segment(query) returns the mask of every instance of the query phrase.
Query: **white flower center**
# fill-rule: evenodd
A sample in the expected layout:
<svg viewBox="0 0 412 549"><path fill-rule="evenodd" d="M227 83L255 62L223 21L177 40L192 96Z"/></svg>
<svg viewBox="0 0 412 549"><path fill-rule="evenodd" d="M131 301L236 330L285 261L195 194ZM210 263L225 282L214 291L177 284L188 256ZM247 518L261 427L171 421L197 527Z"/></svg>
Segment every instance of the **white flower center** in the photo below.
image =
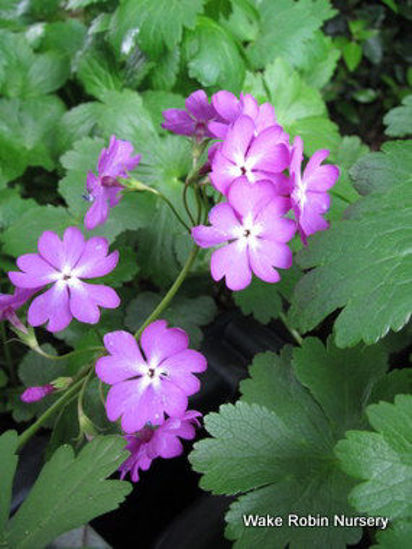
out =
<svg viewBox="0 0 412 549"><path fill-rule="evenodd" d="M242 225L235 228L234 235L238 241L238 245L240 248L244 248L247 246L254 248L258 246L259 237L261 233L262 229L261 225L259 223L255 223L251 214L248 214L243 220Z"/></svg>

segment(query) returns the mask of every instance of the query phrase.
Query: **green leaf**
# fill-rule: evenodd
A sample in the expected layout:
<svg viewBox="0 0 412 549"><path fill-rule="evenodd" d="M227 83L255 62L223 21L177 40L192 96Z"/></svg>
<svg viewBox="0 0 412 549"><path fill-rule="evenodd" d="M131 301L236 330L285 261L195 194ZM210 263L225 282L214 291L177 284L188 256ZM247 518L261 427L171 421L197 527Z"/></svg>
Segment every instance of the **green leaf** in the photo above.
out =
<svg viewBox="0 0 412 549"><path fill-rule="evenodd" d="M15 453L17 449L18 436L16 431L9 430L3 433L0 437L0 452L2 463L2 473L0 477L0 542L3 540L6 526L8 519L12 494L13 479L17 465L17 456Z"/></svg>
<svg viewBox="0 0 412 549"><path fill-rule="evenodd" d="M320 28L324 21L332 17L335 13L328 0L300 0L296 2L292 0L276 0L276 7L272 0L262 0L257 5L260 16L261 28L256 41L252 43L247 52L250 61L255 69L262 68L278 56L283 56L293 64L302 59L308 41L312 38L315 31Z"/></svg>
<svg viewBox="0 0 412 549"><path fill-rule="evenodd" d="M260 280L255 278L249 286L245 290L237 292L233 292L233 297L236 304L242 311L244 315L252 314L257 320L265 324L269 323L273 319L277 318L282 309L282 301L276 285L272 284L268 284Z"/></svg>
<svg viewBox="0 0 412 549"><path fill-rule="evenodd" d="M412 170L412 140L406 141L391 141L384 143L380 152L374 152L364 156L359 160L355 164L350 171L350 176L355 182L356 189L362 194L368 194L372 192L385 192L402 183L409 177Z"/></svg>
<svg viewBox="0 0 412 549"><path fill-rule="evenodd" d="M187 32L184 44L184 49L188 67L189 76L199 81L203 87L222 88L238 94L241 90L245 75L245 65L236 43L228 31L211 19L202 16L197 19L197 24L194 30ZM220 45L216 49L216 44Z"/></svg>
<svg viewBox="0 0 412 549"><path fill-rule="evenodd" d="M410 518L412 514L412 504L410 496L412 488L412 395L397 395L394 404L384 402L370 405L367 410L369 421L376 432L367 432L351 431L346 434L346 439L339 442L336 447L336 453L345 472L363 481L353 489L350 495L350 500L359 512L368 514L372 516L385 516L393 520L401 518Z"/></svg>
<svg viewBox="0 0 412 549"><path fill-rule="evenodd" d="M44 32L42 36L40 47L41 51L45 51L52 50L59 53L63 56L66 56L70 60L83 46L87 33L87 29L83 23L76 19L66 19L68 20L48 23L44 26Z"/></svg>
<svg viewBox="0 0 412 549"><path fill-rule="evenodd" d="M162 91L170 90L175 86L180 66L180 49L177 47L171 50L165 50L152 69L149 76L151 87L156 90L164 90Z"/></svg>
<svg viewBox="0 0 412 549"><path fill-rule="evenodd" d="M87 7L98 3L101 3L105 0L68 0L68 1L64 7L68 10L75 10Z"/></svg>
<svg viewBox="0 0 412 549"><path fill-rule="evenodd" d="M82 55L76 59L77 76L83 85L87 93L99 99L103 98L105 91L121 91L123 87L123 80L113 55L109 47L98 47L93 45L82 52Z"/></svg>
<svg viewBox="0 0 412 549"><path fill-rule="evenodd" d="M0 229L3 230L7 228L11 224L20 218L22 214L31 208L36 206L36 202L32 199L22 199L16 189L7 188L7 189L0 190Z"/></svg>
<svg viewBox="0 0 412 549"><path fill-rule="evenodd" d="M333 528L331 519L330 527L298 528L288 525L288 515L292 512L300 516L317 515L331 517L335 514L353 514L345 499L353 483L338 469L333 455L334 441L328 417L306 388L297 381L291 368L292 348L286 348L279 356L269 353L257 355L250 369L251 378L241 382L242 399L235 406L230 404L221 406L219 413L212 413L205 417L205 426L212 437L196 443L190 459L196 471L203 473L200 486L215 493L235 494L244 493L231 506L226 518L228 525L225 534L232 540L236 539L236 547L243 548L254 546L265 548L282 547L308 547L312 546L342 548L348 543L356 543L360 536L359 528ZM245 528L243 515L275 515L283 517L283 526L275 528ZM338 392L334 397L340 401L345 399L344 392ZM318 363L311 363L310 367L318 371Z"/></svg>
<svg viewBox="0 0 412 549"><path fill-rule="evenodd" d="M412 95L407 95L402 101L402 106L394 108L387 113L384 118L384 123L387 127L385 133L390 136L399 137L405 137L412 134Z"/></svg>
<svg viewBox="0 0 412 549"><path fill-rule="evenodd" d="M354 42L348 42L344 47L342 52L344 60L349 70L349 71L353 72L358 66L361 61L362 57L362 47L358 43Z"/></svg>
<svg viewBox="0 0 412 549"><path fill-rule="evenodd" d="M48 170L52 170L55 165L55 153L54 130L64 111L64 104L56 96L45 96L25 100L0 98L0 183L10 181L23 174L27 166L41 166Z"/></svg>
<svg viewBox="0 0 412 549"><path fill-rule="evenodd" d="M320 89L326 85L331 79L336 67L338 61L340 57L340 50L333 44L332 40L329 36L325 36L321 31L316 31L311 38L305 43L305 47L302 53L302 57L295 65L309 86Z"/></svg>
<svg viewBox="0 0 412 549"><path fill-rule="evenodd" d="M412 368L399 369L393 370L378 380L374 386L369 400L372 403L376 403L382 400L393 402L394 398L399 394L408 394L412 393ZM383 340L382 344L384 344Z"/></svg>
<svg viewBox="0 0 412 549"><path fill-rule="evenodd" d="M136 34L139 46L152 57L159 57L162 52L163 45L172 50L181 40L184 28L194 28L196 21L196 16L203 11L204 0L158 0L154 2L150 0L123 0L117 9L113 17L111 27L111 39L118 51L122 52L127 39Z"/></svg>
<svg viewBox="0 0 412 549"><path fill-rule="evenodd" d="M69 76L67 62L55 52L48 52L35 55L22 34L13 33L9 31L0 30L0 64L7 75L0 84L0 92L7 97L12 98L16 97L23 98L34 97L54 91L61 87Z"/></svg>
<svg viewBox="0 0 412 549"><path fill-rule="evenodd" d="M335 322L336 341L339 347L351 346L362 340L369 345L382 337L391 329L398 331L406 324L412 312L412 297L407 287L412 273L410 244L411 232L409 219L412 211L411 184L409 180L381 197L381 193L361 199L351 213L352 219L341 222L322 234L310 238L309 246L299 254L298 263L304 268L312 270L304 276L296 286L290 317L293 325L304 332L313 328L328 315L339 308L343 308Z"/></svg>
<svg viewBox="0 0 412 549"><path fill-rule="evenodd" d="M326 349L317 338L305 338L301 348L296 348L293 361L295 372L300 382L310 390L315 399L319 402L329 419L334 434L337 439L341 438L349 428L360 428L364 427L363 411L370 394L372 386L386 371L388 367L386 351L380 346L363 347L359 346L351 349L337 349L329 339ZM337 398L336 394L345 394L344 398Z"/></svg>
<svg viewBox="0 0 412 549"><path fill-rule="evenodd" d="M377 535L378 545L373 545L370 549L395 549L408 548L410 544L410 540L412 539L412 519L408 520L403 520L397 521L388 529L382 532L378 532Z"/></svg>
<svg viewBox="0 0 412 549"><path fill-rule="evenodd" d="M73 449L66 445L59 448L43 468L37 481L17 513L10 522L10 530L7 540L9 546L23 548L44 547L62 533L82 525L99 515L103 514L116 508L131 490L131 485L127 482L105 479L112 474L127 456L127 452L123 452L124 440L118 436L98 437L84 447L76 458Z"/></svg>
<svg viewBox="0 0 412 549"><path fill-rule="evenodd" d="M254 6L252 2L248 0L236 0L232 2L232 10L228 18L224 17L220 17L219 21L221 25L227 27L234 36L241 42L248 42L256 40L259 34L260 26L260 18L258 10Z"/></svg>
<svg viewBox="0 0 412 549"><path fill-rule="evenodd" d="M190 343L191 347L198 348L203 336L201 327L210 323L215 317L217 310L214 300L208 296L201 296L194 298L190 298L177 296L161 316L173 326L177 326L188 332L190 339ZM160 302L163 296L150 292L142 292L128 305L125 323L128 329L135 332Z"/></svg>
<svg viewBox="0 0 412 549"><path fill-rule="evenodd" d="M142 97L144 106L151 116L154 124L160 131L164 131L165 134L167 130L161 130L160 124L164 121L162 111L171 108L185 109L185 104L183 96L175 93L164 91L146 90L148 91L143 92Z"/></svg>
<svg viewBox="0 0 412 549"><path fill-rule="evenodd" d="M119 248L120 254L119 263L113 271L107 275L101 278L95 280L96 283L103 284L113 287L119 287L123 285L123 283L133 280L139 270L139 267L136 260L136 252L129 246L124 246L124 245Z"/></svg>

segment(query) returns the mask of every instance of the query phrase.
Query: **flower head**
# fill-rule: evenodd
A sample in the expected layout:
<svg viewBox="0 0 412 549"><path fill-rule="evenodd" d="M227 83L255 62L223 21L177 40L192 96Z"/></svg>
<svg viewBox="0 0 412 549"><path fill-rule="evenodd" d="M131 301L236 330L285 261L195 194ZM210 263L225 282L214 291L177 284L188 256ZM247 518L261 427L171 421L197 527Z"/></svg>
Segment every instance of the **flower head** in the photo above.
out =
<svg viewBox="0 0 412 549"><path fill-rule="evenodd" d="M256 135L268 127L276 125L276 119L273 106L267 102L259 106L255 98L249 94L241 94L239 99L230 92L223 90L214 94L211 99L212 104L219 117L217 120L213 120L207 125L214 137L221 139L225 138L230 125L236 121L242 115L247 115L254 121Z"/></svg>
<svg viewBox="0 0 412 549"><path fill-rule="evenodd" d="M208 122L216 118L217 114L213 106L209 104L207 94L202 90L197 90L188 97L185 102L186 110L178 109L168 109L162 112L165 120L162 124L163 128L176 134L195 137L199 141L206 137L213 137L213 135L208 129Z"/></svg>
<svg viewBox="0 0 412 549"><path fill-rule="evenodd" d="M116 267L119 256L117 251L108 254L108 241L101 237L93 237L86 241L80 230L75 227L69 227L64 233L63 241L53 231L45 231L40 237L38 243L38 253L24 254L17 259L17 265L23 272L9 272L9 278L16 287L24 289L39 289L51 284L50 288L32 301L28 311L28 322L33 326L38 326L48 321L47 329L52 332L61 331L69 325L73 317L82 322L94 324L100 320L100 307L116 308L120 302L118 295L113 289L105 285L84 283L82 279L101 277L109 273Z"/></svg>
<svg viewBox="0 0 412 549"><path fill-rule="evenodd" d="M201 414L195 411L186 411L182 417L178 418L168 418L160 427L155 427L148 425L135 434L125 436L128 443L126 447L130 452L131 455L125 460L119 468L122 480L130 471L132 482L139 482L139 470L148 470L151 464L152 460L158 457L166 458L171 458L179 456L183 451L183 446L179 438L190 440L195 437L195 426L199 425L198 418Z"/></svg>
<svg viewBox="0 0 412 549"><path fill-rule="evenodd" d="M117 139L114 135L110 139L109 147L101 152L97 166L98 176L90 171L87 176L87 189L90 197L93 203L86 214L85 219L85 225L88 230L92 230L97 226L105 223L108 217L109 209L117 205L121 199L120 192L125 188L118 180L119 177L124 178L128 178L128 171L135 169L139 162L141 157L140 155L133 156L133 146L130 142Z"/></svg>
<svg viewBox="0 0 412 549"><path fill-rule="evenodd" d="M47 384L42 386L35 386L29 387L21 394L20 398L23 402L28 403L32 403L41 400L46 396L51 393L55 391L55 387L51 384Z"/></svg>
<svg viewBox="0 0 412 549"><path fill-rule="evenodd" d="M206 367L206 359L198 352L187 348L189 341L187 333L178 328L168 328L166 320L158 320L146 327L141 336L140 347L132 335L124 331L117 331L106 334L104 338L104 344L110 355L100 358L96 364L96 371L99 378L112 386L108 393L106 405L107 414L110 421L115 421L120 418L123 431L129 434L141 430L148 421L153 425L161 425L166 414L172 417L181 417L187 408L188 397L200 389L200 381L192 374L204 371Z"/></svg>
<svg viewBox="0 0 412 549"><path fill-rule="evenodd" d="M238 178L244 175L251 184L261 180L269 180L273 182L278 194L288 193L288 179L281 172L289 165L289 148L285 142L282 127L277 125L268 127L256 135L256 127L254 121L249 116L241 115L230 127L222 144L213 156L211 177L212 185L223 194L227 196L230 186Z"/></svg>
<svg viewBox="0 0 412 549"><path fill-rule="evenodd" d="M289 199L277 195L271 182L263 181L251 185L245 178L240 178L231 186L228 197L228 202L216 205L209 213L210 227L202 225L192 228L192 237L200 247L207 248L225 244L212 253L211 262L211 273L215 282L225 278L227 287L232 290L242 290L250 284L253 273L259 278L267 282L278 282L280 277L275 267L286 269L292 265L292 252L286 244L295 234L295 224L292 220L281 217L291 208Z"/></svg>
<svg viewBox="0 0 412 549"><path fill-rule="evenodd" d="M23 305L37 292L37 288L33 289L27 289L15 288L13 295L5 294L0 294L0 321L7 320L21 331L27 333L27 329L17 316L15 311Z"/></svg>
<svg viewBox="0 0 412 549"><path fill-rule="evenodd" d="M292 205L295 215L298 227L303 243L306 245L308 236L318 231L328 229L328 223L322 216L328 211L330 204L330 198L327 192L335 183L339 175L339 170L337 166L333 165L320 165L329 155L329 150L323 149L315 152L308 162L302 174L301 173L301 166L303 159L303 141L298 135L294 141L290 170L291 178L293 189L291 195Z"/></svg>

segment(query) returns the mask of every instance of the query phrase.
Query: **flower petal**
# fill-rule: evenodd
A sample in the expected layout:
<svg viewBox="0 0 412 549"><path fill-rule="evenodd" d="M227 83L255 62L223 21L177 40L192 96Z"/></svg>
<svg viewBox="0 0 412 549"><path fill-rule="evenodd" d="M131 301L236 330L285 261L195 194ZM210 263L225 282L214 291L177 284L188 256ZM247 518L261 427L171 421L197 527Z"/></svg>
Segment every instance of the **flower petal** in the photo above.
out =
<svg viewBox="0 0 412 549"><path fill-rule="evenodd" d="M50 332L57 332L66 328L70 323L72 319L72 315L69 308L69 293L66 285L61 283L56 283L48 290L34 299L31 304L28 311L28 323L35 327L45 323L49 320L47 328Z"/></svg>
<svg viewBox="0 0 412 549"><path fill-rule="evenodd" d="M225 139L220 150L225 157L237 165L243 165L249 145L254 135L255 127L253 120L249 116L241 115L233 124L228 131Z"/></svg>
<svg viewBox="0 0 412 549"><path fill-rule="evenodd" d="M230 188L228 195L228 200L231 206L243 217L251 214L255 217L262 208L268 204L277 195L273 184L269 181L261 181L254 183L249 183L245 177L241 177L234 182Z"/></svg>
<svg viewBox="0 0 412 549"><path fill-rule="evenodd" d="M113 309L118 307L120 303L120 299L114 289L104 285L97 285L84 283L77 280L75 284L70 284L70 309L73 317L82 322L92 324L96 324L100 319L100 313L99 306L105 308Z"/></svg>
<svg viewBox="0 0 412 549"><path fill-rule="evenodd" d="M252 275L249 264L246 246L240 241L235 241L214 251L211 257L211 272L213 280L218 281L225 277L226 286L230 289L236 291L246 288L251 282Z"/></svg>
<svg viewBox="0 0 412 549"><path fill-rule="evenodd" d="M195 118L201 121L206 121L212 118L215 114L215 110L213 106L209 105L208 98L204 90L197 90L187 97L185 104L187 111L192 114Z"/></svg>
<svg viewBox="0 0 412 549"><path fill-rule="evenodd" d="M65 265L64 247L62 242L56 233L52 231L44 231L40 237L38 241L38 248L40 256L51 265L57 269L57 270L61 271Z"/></svg>
<svg viewBox="0 0 412 549"><path fill-rule="evenodd" d="M85 216L85 226L87 230L92 230L96 227L105 223L108 217L109 212L109 208L108 201L102 189L96 196L95 194L95 199Z"/></svg>
<svg viewBox="0 0 412 549"><path fill-rule="evenodd" d="M111 272L117 265L119 258L119 252L115 251L108 255L109 244L106 238L102 237L92 237L87 241L82 254L79 259L72 274L77 277L89 279L90 278L101 277Z"/></svg>
<svg viewBox="0 0 412 549"><path fill-rule="evenodd" d="M141 336L140 344L145 354L147 362L153 366L159 364L165 359L187 348L189 343L189 338L185 331L178 328L168 328L165 320L159 320L148 325L144 330Z"/></svg>

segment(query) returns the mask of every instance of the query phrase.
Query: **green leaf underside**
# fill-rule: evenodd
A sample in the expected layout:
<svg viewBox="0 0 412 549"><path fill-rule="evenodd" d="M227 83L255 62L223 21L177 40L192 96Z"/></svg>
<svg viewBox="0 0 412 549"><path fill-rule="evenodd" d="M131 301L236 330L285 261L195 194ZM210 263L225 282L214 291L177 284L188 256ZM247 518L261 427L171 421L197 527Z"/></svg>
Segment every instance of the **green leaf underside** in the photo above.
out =
<svg viewBox="0 0 412 549"><path fill-rule="evenodd" d="M412 95L408 95L402 100L402 105L391 110L384 116L384 122L387 127L385 133L390 136L395 137L404 137L412 134Z"/></svg>
<svg viewBox="0 0 412 549"><path fill-rule="evenodd" d="M412 420L412 395L397 395L393 403L383 402L372 404L367 408L367 415L370 423L376 432L368 432L350 431L346 434L346 438L338 443L336 447L336 453L341 462L342 468L350 475L363 481L354 488L350 495L350 500L359 512L368 514L372 516L388 516L391 520L400 519L410 519L412 515L412 504L410 496L412 489L412 432L411 428Z"/></svg>
<svg viewBox="0 0 412 549"><path fill-rule="evenodd" d="M53 455L50 461L46 463L29 495L15 516L11 519L7 539L9 545L20 549L46 546L62 533L87 523L93 518L117 507L131 490L131 485L123 481L111 480L103 480L114 472L127 455L123 450L125 441L119 436L96 437L75 458L72 448L67 445L61 446Z"/></svg>

